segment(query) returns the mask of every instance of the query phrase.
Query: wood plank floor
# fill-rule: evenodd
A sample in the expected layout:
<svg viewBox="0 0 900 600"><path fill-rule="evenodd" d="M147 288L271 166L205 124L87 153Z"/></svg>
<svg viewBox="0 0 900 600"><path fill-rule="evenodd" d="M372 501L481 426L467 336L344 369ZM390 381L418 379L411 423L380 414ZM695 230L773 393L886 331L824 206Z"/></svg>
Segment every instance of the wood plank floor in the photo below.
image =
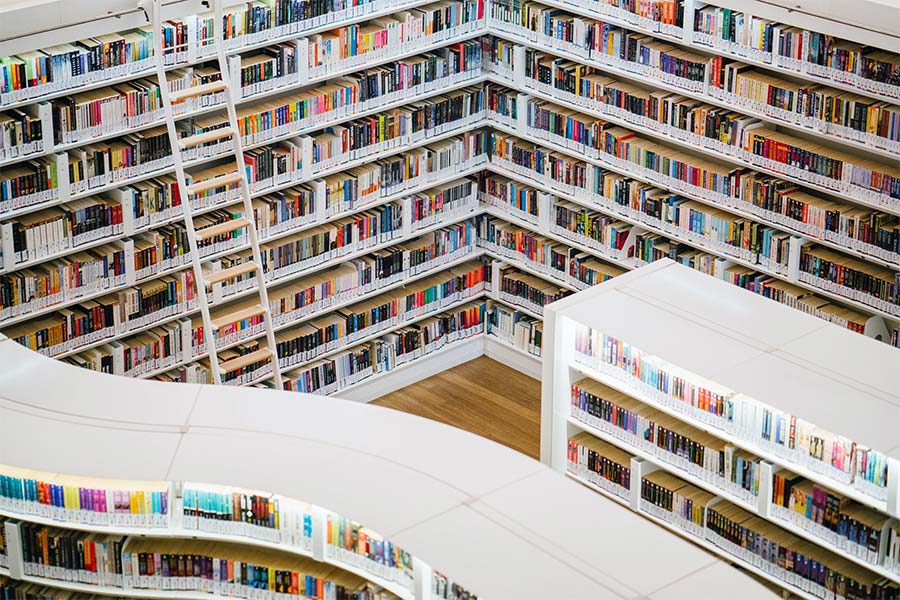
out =
<svg viewBox="0 0 900 600"><path fill-rule="evenodd" d="M466 430L505 445L537 459L539 455L540 439L540 382L489 358L483 356L375 400L373 404L391 408L428 418Z"/></svg>

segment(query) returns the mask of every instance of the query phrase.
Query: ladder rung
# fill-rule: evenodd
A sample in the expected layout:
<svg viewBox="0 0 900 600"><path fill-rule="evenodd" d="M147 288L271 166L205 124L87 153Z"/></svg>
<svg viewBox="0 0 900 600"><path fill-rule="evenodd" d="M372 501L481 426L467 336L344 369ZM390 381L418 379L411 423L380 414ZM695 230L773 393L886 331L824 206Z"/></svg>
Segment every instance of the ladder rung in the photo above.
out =
<svg viewBox="0 0 900 600"><path fill-rule="evenodd" d="M223 80L219 80L210 83L189 87L181 90L177 90L170 93L170 98L171 102L176 103L186 99L208 94L219 92L227 89L227 83Z"/></svg>
<svg viewBox="0 0 900 600"><path fill-rule="evenodd" d="M255 271L257 267L256 263L249 261L222 270L210 272L204 276L206 283L210 285L223 281L248 273Z"/></svg>
<svg viewBox="0 0 900 600"><path fill-rule="evenodd" d="M200 240L232 232L248 226L252 223L247 219L243 217L239 217L222 223L201 229L196 230L196 235Z"/></svg>
<svg viewBox="0 0 900 600"><path fill-rule="evenodd" d="M267 347L259 350L228 360L220 364L221 369L226 373L234 371L255 363L262 362L273 357L273 354Z"/></svg>
<svg viewBox="0 0 900 600"><path fill-rule="evenodd" d="M179 139L179 145L181 149L185 149L201 145L205 143L220 140L234 136L234 130L230 127L223 127Z"/></svg>
<svg viewBox="0 0 900 600"><path fill-rule="evenodd" d="M190 194L196 194L211 189L239 182L241 181L242 177L239 172L236 172L218 176L193 184L187 186L187 189Z"/></svg>
<svg viewBox="0 0 900 600"><path fill-rule="evenodd" d="M238 310L232 313L212 320L211 323L216 330L233 323L254 317L265 313L266 312L264 307L260 305L253 306Z"/></svg>

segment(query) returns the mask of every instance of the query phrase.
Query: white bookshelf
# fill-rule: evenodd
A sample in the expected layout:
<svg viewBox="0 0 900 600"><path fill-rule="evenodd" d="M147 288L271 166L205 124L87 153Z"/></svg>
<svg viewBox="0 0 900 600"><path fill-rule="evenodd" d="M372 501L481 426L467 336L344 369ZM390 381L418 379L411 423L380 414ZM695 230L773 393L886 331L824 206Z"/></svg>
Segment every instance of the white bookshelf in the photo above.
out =
<svg viewBox="0 0 900 600"><path fill-rule="evenodd" d="M661 469L715 496L706 510L722 498L861 568L896 584L900 582L900 571L885 561L884 547L870 559L807 519L775 503L773 474L785 468L831 493L836 493L881 513L885 527L896 526L900 508L900 486L896 480L900 467L897 457L900 406L895 365L896 360L890 348L706 276L668 260L662 260L544 307L545 339L542 384L542 461L605 497L610 498L801 597L819 597L817 591L748 556L738 555L715 541L713 531L702 525L694 529L667 521L641 495L641 476ZM802 459L803 447L787 453L787 447L765 442L753 432L763 421L733 428L684 401L673 398L617 367L590 359L575 349L576 337L585 327L612 337L682 379L731 396L735 401L766 405L883 454L887 475L886 487L876 488L857 472L849 479L834 467L813 458ZM638 402L760 458L757 496L741 495L651 442L647 445L606 420L573 407L572 385L583 380L597 383ZM608 481L576 468L567 457L567 441L582 432L631 454L629 495L611 493Z"/></svg>

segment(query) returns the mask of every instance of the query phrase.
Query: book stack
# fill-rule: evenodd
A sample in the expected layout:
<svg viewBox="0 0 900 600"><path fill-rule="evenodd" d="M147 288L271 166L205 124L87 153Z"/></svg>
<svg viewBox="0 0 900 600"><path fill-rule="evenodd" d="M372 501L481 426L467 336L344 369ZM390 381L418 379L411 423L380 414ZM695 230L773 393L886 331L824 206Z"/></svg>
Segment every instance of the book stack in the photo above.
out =
<svg viewBox="0 0 900 600"><path fill-rule="evenodd" d="M272 494L222 486L204 484L186 483L182 491L183 526L187 529L194 529L228 535L236 535L299 547L310 550L312 542L312 522L311 509L288 498L282 498Z"/></svg>
<svg viewBox="0 0 900 600"><path fill-rule="evenodd" d="M469 592L446 576L436 571L433 574L432 596L446 600L478 600L477 596Z"/></svg>
<svg viewBox="0 0 900 600"><path fill-rule="evenodd" d="M541 357L543 342L543 324L541 318L498 302L491 301L488 306L487 334L500 340L506 344L535 356Z"/></svg>
<svg viewBox="0 0 900 600"><path fill-rule="evenodd" d="M87 533L75 530L67 530L25 522L20 525L24 575L56 580L76 582L101 587L123 587L123 550L124 538L120 536Z"/></svg>
<svg viewBox="0 0 900 600"><path fill-rule="evenodd" d="M169 494L167 486L152 482L118 482L118 488L94 487L94 482L86 478L56 475L49 480L43 479L48 474L2 465L0 469L0 508L20 514L29 514L61 521L89 524L135 527L166 527L169 519Z"/></svg>
<svg viewBox="0 0 900 600"><path fill-rule="evenodd" d="M413 567L411 554L356 522L337 515L328 514L326 540L328 545L326 551L346 562L385 579L396 581L408 587L412 586L413 580L412 571Z"/></svg>
<svg viewBox="0 0 900 600"><path fill-rule="evenodd" d="M122 549L122 576L125 590L170 590L202 592L247 598L255 594L269 599L284 594L326 598L330 597L366 600L377 597L364 578L302 556L289 557L272 550L253 550L233 543L186 540L174 547L168 542L160 540L130 538Z"/></svg>
<svg viewBox="0 0 900 600"><path fill-rule="evenodd" d="M631 455L615 446L597 438L588 433L582 432L568 439L567 470L581 479L603 489L627 502L629 501L631 486Z"/></svg>

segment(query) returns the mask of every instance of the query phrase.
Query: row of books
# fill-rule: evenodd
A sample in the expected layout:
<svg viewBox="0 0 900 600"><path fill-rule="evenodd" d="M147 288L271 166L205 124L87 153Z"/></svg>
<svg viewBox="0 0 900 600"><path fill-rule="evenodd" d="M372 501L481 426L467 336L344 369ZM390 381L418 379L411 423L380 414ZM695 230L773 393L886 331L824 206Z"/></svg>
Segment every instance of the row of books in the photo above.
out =
<svg viewBox="0 0 900 600"><path fill-rule="evenodd" d="M605 491L624 502L630 503L631 477L631 455L612 444L605 442L586 432L582 432L569 437L567 441L567 472L588 483Z"/></svg>
<svg viewBox="0 0 900 600"><path fill-rule="evenodd" d="M793 473L786 470L774 473L770 514L774 519L784 521L796 526L835 547L874 565L881 564L880 549L888 547L884 534L886 530L887 516Z"/></svg>
<svg viewBox="0 0 900 600"><path fill-rule="evenodd" d="M399 11L365 23L357 23L309 37L309 65L311 74L324 73L378 59L390 50L403 52L423 48L419 45L428 35L439 41L451 29L480 22L484 14L483 0L452 0Z"/></svg>
<svg viewBox="0 0 900 600"><path fill-rule="evenodd" d="M395 203L381 206L374 214L370 210L357 218L347 219L303 233L295 234L280 242L264 243L265 264L280 268L278 272L272 271L271 282L322 264L333 258L362 250L373 244L382 243L399 235L401 207ZM146 244L135 245L135 266L139 276L152 275L158 271L152 267L182 266L187 263L186 242L183 228L171 227L156 231ZM454 158L463 159L472 140L463 139L444 142L430 146L402 157L401 161L411 165L421 164L423 168L412 172L416 179L427 181L431 175L453 174ZM40 276L35 273L21 271L6 278L11 293L22 295L34 282L48 284L50 275ZM245 274L242 278L223 282L223 297L247 289L246 281L252 279L252 274ZM248 250L236 255L224 254L219 265L224 268L245 262L249 257ZM423 171L425 166L436 164L441 170L433 173ZM30 284L17 288L12 286L30 275ZM411 231L420 230L420 222L412 222ZM434 198L442 197L443 191L429 192ZM428 267L416 262L410 268L419 269ZM47 306L55 298L50 294L46 294ZM50 270L59 268L59 264L50 263ZM56 352L67 351L57 347ZM465 165L465 160L460 160L459 164Z"/></svg>
<svg viewBox="0 0 900 600"><path fill-rule="evenodd" d="M576 198L581 203L610 211L659 229L663 224L649 219L641 210L632 209L629 195L614 195L615 202L610 201L608 183L626 181L618 175L582 161L567 154L513 137L494 133L492 144L492 168L502 169L536 183L560 196ZM665 235L643 232L636 240L635 255L643 264L665 256L708 274L857 332L863 333L870 315L835 303L798 286L773 276L775 270L768 270L779 265L764 264L759 255L755 258L767 272L756 272L752 268L735 265L729 266L726 260L694 248L693 244L706 245L703 241L692 242L688 237L675 236L691 243L674 242ZM605 243L601 246L589 244L595 253L613 260L623 260L624 256L608 251ZM562 228L550 229L554 232L580 243L586 240L568 236ZM628 184L626 189L640 189L642 184L637 183L635 188ZM616 190L622 190L621 184L616 183Z"/></svg>
<svg viewBox="0 0 900 600"><path fill-rule="evenodd" d="M436 97L412 108L400 108L388 113L351 121L310 136L309 172L304 161L306 154L301 140L283 140L269 147L246 150L248 177L253 192L258 193L305 180L349 160L356 160L406 144L423 142L426 137L443 134L452 128L475 124L483 110L481 89L475 88L452 95ZM37 159L9 171L9 178L0 182L0 200L10 207L26 207L38 202L52 201L60 196L58 170L63 163L68 170L65 194L75 197L112 190L135 179L170 170L173 164L166 131L162 127L139 132L120 141L100 142L51 158ZM196 195L192 202L198 210L236 199L237 184L212 188ZM233 164L226 163L189 172L191 182L196 183L235 171Z"/></svg>
<svg viewBox="0 0 900 600"><path fill-rule="evenodd" d="M624 394L589 379L582 379L572 385L571 406L572 417L596 429L615 443L644 453L665 464L672 470L695 477L719 490L726 496L746 505L755 506L760 487L760 466L758 457Z"/></svg>
<svg viewBox="0 0 900 600"><path fill-rule="evenodd" d="M534 223L538 223L539 201L539 191L532 187L523 185L519 182L493 173L487 172L480 177L479 186L482 201L494 206L505 209L511 209L522 218Z"/></svg>
<svg viewBox="0 0 900 600"><path fill-rule="evenodd" d="M746 12L709 5L700 5L693 12L692 43L707 51L711 48L722 56L743 58L767 65L775 72L797 73L843 86L856 88L881 97L894 99L900 97L900 61L896 53L836 38L830 35L778 23ZM560 3L550 7L535 3L527 7L505 2L492 3L492 17L510 23L517 23L548 36L571 42L590 40L588 47L596 52L646 64L668 59L666 68L678 66L678 59L701 66L706 56L665 43L669 41L688 47L682 27L648 19L644 20L629 18L628 13L610 13L605 2L586 9L596 14L597 20L553 12ZM619 48L624 42L628 53L610 51L611 47ZM665 33L664 41L654 41L650 35ZM685 71L677 76L687 78L696 74Z"/></svg>
<svg viewBox="0 0 900 600"><path fill-rule="evenodd" d="M181 523L184 528L221 534L243 536L310 550L312 535L312 518L310 509L301 503L269 493L224 486L200 485L187 483L182 488L182 506L183 512Z"/></svg>
<svg viewBox="0 0 900 600"><path fill-rule="evenodd" d="M888 598L897 593L897 585L845 559L841 554L845 547L823 544L816 546L732 503L691 484L667 471L658 470L644 462L640 464L641 481L632 482L632 455L584 431L568 438L567 470L570 474L628 505L632 504L631 495L632 485L640 485L638 506L633 508L647 513L690 535L719 544L718 536L727 538L736 532L715 521L715 515L740 514L745 522L755 530L746 538L746 532L736 534L738 539L731 539L740 549L737 556L770 575L820 597L829 597L810 584L817 584L838 595L851 592L862 598ZM808 573L806 563L796 564L794 553L815 559L834 570L827 579L820 573ZM776 533L782 548L760 546L759 533ZM880 550L892 556L896 556L896 548L885 547ZM879 541L867 537L867 542L874 544L876 556L879 551ZM895 559L885 559L884 565L890 569ZM867 552L864 548L861 555L854 552L853 556L864 557ZM872 566L881 567L880 561L872 561ZM778 570L766 563L773 563L783 570ZM721 546L730 552L733 547ZM812 486L809 482L803 481L803 485Z"/></svg>
<svg viewBox="0 0 900 600"><path fill-rule="evenodd" d="M327 545L326 552L332 552L348 564L355 565L391 580L396 581L411 589L413 581L413 562L412 555L390 541L353 520L338 515L328 514L325 536Z"/></svg>
<svg viewBox="0 0 900 600"><path fill-rule="evenodd" d="M4 248L4 265L11 270L18 263L25 263L56 255L103 238L120 236L124 231L122 206L114 201L101 198L86 198L24 216L14 221L1 224Z"/></svg>
<svg viewBox="0 0 900 600"><path fill-rule="evenodd" d="M706 508L704 535L706 539L726 552L743 560L759 564L774 577L820 597L825 597L831 593L837 596L868 598L897 598L900 591L895 584L880 576L859 568L856 564L808 542L770 522L758 519L746 511L722 499ZM680 495L692 492L679 480L661 483L667 489L678 487L676 493Z"/></svg>
<svg viewBox="0 0 900 600"><path fill-rule="evenodd" d="M151 482L117 482L117 487L96 487L93 481L86 478L45 473L3 465L0 469L0 509L26 515L31 514L46 518L97 525L140 527L158 527L166 525L170 512L169 505L170 501L167 486Z"/></svg>
<svg viewBox="0 0 900 600"><path fill-rule="evenodd" d="M5 105L35 99L48 94L59 93L81 86L109 80L112 76L124 78L149 72L154 66L152 28L146 27L96 37L6 57L0 63L0 103ZM291 38L308 30L345 19L358 19L390 7L380 0L357 3L338 2L326 3L297 3L291 0L276 0L270 4L232 6L225 9L223 33L228 50L238 50L244 46L272 41L276 38ZM165 64L172 65L215 57L213 12L165 21L163 25L163 51Z"/></svg>
<svg viewBox="0 0 900 600"><path fill-rule="evenodd" d="M486 333L514 347L538 357L542 356L543 336L543 321L515 308L502 303L489 301L487 311L488 319Z"/></svg>
<svg viewBox="0 0 900 600"><path fill-rule="evenodd" d="M536 314L543 314L543 307L572 293L569 289L556 286L536 276L524 273L512 266L501 266L498 293L500 299L515 306L520 306Z"/></svg>
<svg viewBox="0 0 900 600"><path fill-rule="evenodd" d="M416 92L426 93L437 90L440 81L453 83L469 76L477 76L480 68L480 43L475 41L453 44L418 57L390 63L371 72L350 74L321 88L296 93L257 105L244 107L238 113L238 127L246 143L258 143L308 127L321 126L329 119L344 118ZM34 135L22 135L22 127L27 125L40 139L42 122L52 123L55 144L89 143L92 139L145 128L163 119L161 93L155 80L139 79L66 97L52 101L52 118L44 120L33 118L23 111L15 111L6 122L19 145L32 144ZM212 82L219 78L218 68L195 68L170 73L169 84L172 91ZM190 136L224 126L227 120L223 112L180 123L182 136ZM216 140L182 151L186 159L213 156L230 148L230 140ZM208 108L223 102L220 92L174 105L177 114L199 108ZM248 60L240 71L241 77L247 80L246 70L258 69L261 62ZM160 143L161 152L170 152L167 138ZM255 89L261 85L257 82L245 85L244 90ZM41 145L46 153L53 148ZM259 56L268 57L267 49Z"/></svg>
<svg viewBox="0 0 900 600"><path fill-rule="evenodd" d="M784 36L779 25L772 21L741 11L711 5L707 5L694 10L693 38L697 43L707 45L725 52L738 54L745 53L750 58L771 62L773 48Z"/></svg>
<svg viewBox="0 0 900 600"><path fill-rule="evenodd" d="M32 154L41 154L48 150L50 146L49 140L45 141L45 131L49 132L52 119L52 114L48 106L41 107L24 107L20 109L11 109L0 114L0 161L13 160Z"/></svg>
<svg viewBox="0 0 900 600"><path fill-rule="evenodd" d="M835 135L890 150L900 151L900 107L849 93L816 86L805 87L773 79L762 73L733 65L725 67L723 90L713 94L725 104L723 108L669 91L655 91L630 82L608 77L600 69L527 48L523 67L527 84L543 92L563 98L587 109L641 126L682 142L745 159L741 145L741 133L746 128L759 126L756 115L770 115L781 120L800 123L818 132ZM750 116L736 111L745 110Z"/></svg>
<svg viewBox="0 0 900 600"><path fill-rule="evenodd" d="M773 408L747 396L735 396L732 390L705 382L655 356L647 354L625 342L602 332L583 327L576 332L576 353L579 360L603 373L621 380L663 405L712 426L752 447L775 455L793 465L801 465L844 485L850 485L877 501L886 499L888 470L886 456L835 433L821 429L799 417Z"/></svg>
<svg viewBox="0 0 900 600"><path fill-rule="evenodd" d="M897 151L893 122L898 108L885 102L876 102L862 96L851 95L819 86L791 84L751 70L750 65L718 57L712 58L678 50L661 42L654 42L646 35L627 32L587 19L562 14L552 17L566 23L566 27L542 27L540 18L533 16L523 22L509 21L508 33L531 43L542 43L603 68L614 67L627 77L656 79L668 85L680 88L696 99L709 98L720 105L735 106L752 114L795 124L796 128L813 129L862 143L879 145L887 151ZM867 199L876 197L871 190L854 190L851 185L840 185L841 177L828 177L820 173L807 173L808 169L796 169L793 162L779 171L846 193L858 194ZM832 152L824 155L842 162L864 163L853 168L862 171L882 171L885 165L870 163L846 153ZM757 81L757 93L735 88L737 75L742 72L746 81ZM769 168L761 159L738 153L738 157ZM535 6L538 15L555 10ZM589 79L583 84L592 85Z"/></svg>
<svg viewBox="0 0 900 600"><path fill-rule="evenodd" d="M51 100L53 143L58 144L69 144L87 142L93 138L112 135L147 126L164 118L160 83L153 78L143 78L124 82L111 86L94 89ZM198 66L169 72L168 85L170 93L208 84L222 79L217 67ZM177 115L199 106L195 103L187 102L172 106ZM207 107L221 103L225 100L221 94L207 96L203 101Z"/></svg>
<svg viewBox="0 0 900 600"><path fill-rule="evenodd" d="M592 254L491 216L483 216L478 219L478 243L483 247L513 261L521 261L528 267L571 290L583 289L598 284L624 272L618 267L602 262Z"/></svg>
<svg viewBox="0 0 900 600"><path fill-rule="evenodd" d="M628 158L609 157L605 151L596 151L597 159L609 162L616 168L627 172L636 165L632 160L636 160L639 175L653 181L660 179L654 173L667 171L670 158L663 153L669 150L649 143L641 143L641 149L633 152L631 134L627 134L616 127L606 132L608 147L615 148ZM855 280L840 283L845 287L855 290L844 295L886 313L900 314L896 306L896 293L893 285L894 275L893 270L866 263L862 268L872 279L883 283L870 284ZM565 139L553 132L557 126L563 126L555 120L554 113L543 112L544 106L532 111L536 127L528 127L528 133L532 132L549 142L568 146ZM702 169L699 165L678 163L679 170L689 181L695 177L711 183L716 181L725 186L731 185L733 175L721 169L718 174L714 172L715 166L706 163ZM765 239L769 240L764 245L770 256L764 257L767 263L779 263L778 257L782 256L787 245L787 238L772 230ZM662 179L672 179L677 182L675 188L696 186L692 184L685 185L679 180L666 175ZM874 292L877 285L885 285L887 292L881 297ZM639 156L649 157L654 156L651 167L640 167L645 162ZM578 143L578 148L591 153L590 147ZM846 264L853 259L837 254ZM732 192L723 191L727 196ZM660 181L664 186L667 182ZM772 261L772 255L777 259Z"/></svg>
<svg viewBox="0 0 900 600"><path fill-rule="evenodd" d="M430 323L430 319L438 319L444 328L441 337L431 343L434 350L425 351L424 344L408 350L413 344L404 343L399 334L383 336L366 344L355 346L329 357L284 374L286 390L331 395L368 378L389 372L417 358L427 355L443 346L454 344L473 336L482 334L484 330L484 303L476 300L430 316L418 322L421 326ZM402 356L411 352L408 357Z"/></svg>

